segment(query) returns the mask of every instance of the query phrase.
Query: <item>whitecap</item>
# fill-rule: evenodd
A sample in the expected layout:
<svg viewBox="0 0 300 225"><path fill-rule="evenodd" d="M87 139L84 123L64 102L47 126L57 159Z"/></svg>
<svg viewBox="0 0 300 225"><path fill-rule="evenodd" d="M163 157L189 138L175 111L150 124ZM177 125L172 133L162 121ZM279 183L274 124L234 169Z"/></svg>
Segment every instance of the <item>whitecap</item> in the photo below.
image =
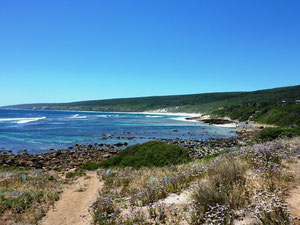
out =
<svg viewBox="0 0 300 225"><path fill-rule="evenodd" d="M88 117L86 116L81 116L78 114L76 114L72 116L69 118L76 119L84 119Z"/></svg>
<svg viewBox="0 0 300 225"><path fill-rule="evenodd" d="M109 117L106 115L97 115L97 117L105 118Z"/></svg>
<svg viewBox="0 0 300 225"><path fill-rule="evenodd" d="M97 117L106 118L115 117L119 117L119 115L113 115L110 114L106 115L97 115Z"/></svg>
<svg viewBox="0 0 300 225"><path fill-rule="evenodd" d="M36 121L46 119L46 117L37 117L33 118L2 118L1 117L0 122L10 122L19 124L23 124Z"/></svg>
<svg viewBox="0 0 300 225"><path fill-rule="evenodd" d="M155 116L148 115L145 117L152 118L161 118L165 116L157 116L153 115Z"/></svg>
<svg viewBox="0 0 300 225"><path fill-rule="evenodd" d="M111 115L107 115L107 117L119 117L119 115L113 115L109 114Z"/></svg>

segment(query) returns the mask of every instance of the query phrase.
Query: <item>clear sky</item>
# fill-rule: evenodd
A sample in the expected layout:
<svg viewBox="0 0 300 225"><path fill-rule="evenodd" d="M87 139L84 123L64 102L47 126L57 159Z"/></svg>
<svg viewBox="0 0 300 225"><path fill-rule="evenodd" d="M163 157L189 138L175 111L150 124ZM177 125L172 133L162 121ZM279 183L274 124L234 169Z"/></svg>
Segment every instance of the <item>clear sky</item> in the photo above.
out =
<svg viewBox="0 0 300 225"><path fill-rule="evenodd" d="M230 91L245 91L300 84L300 0L294 0L167 0L45 0L41 1L0 0L0 105L24 103L58 102L126 97Z"/></svg>

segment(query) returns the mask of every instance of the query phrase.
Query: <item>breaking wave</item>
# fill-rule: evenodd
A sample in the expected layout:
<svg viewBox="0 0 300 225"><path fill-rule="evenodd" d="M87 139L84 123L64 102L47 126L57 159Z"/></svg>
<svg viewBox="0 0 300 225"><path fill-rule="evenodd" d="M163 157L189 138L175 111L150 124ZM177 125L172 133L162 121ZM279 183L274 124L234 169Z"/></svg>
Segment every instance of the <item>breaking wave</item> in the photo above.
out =
<svg viewBox="0 0 300 225"><path fill-rule="evenodd" d="M0 122L9 122L19 124L23 124L33 122L40 120L46 119L46 117L37 117L33 118L0 118Z"/></svg>
<svg viewBox="0 0 300 225"><path fill-rule="evenodd" d="M150 118L163 118L165 116L159 116L153 115L155 116L148 115L145 117Z"/></svg>
<svg viewBox="0 0 300 225"><path fill-rule="evenodd" d="M72 116L69 118L76 119L84 119L88 117L86 116L81 116L78 114L76 114Z"/></svg>

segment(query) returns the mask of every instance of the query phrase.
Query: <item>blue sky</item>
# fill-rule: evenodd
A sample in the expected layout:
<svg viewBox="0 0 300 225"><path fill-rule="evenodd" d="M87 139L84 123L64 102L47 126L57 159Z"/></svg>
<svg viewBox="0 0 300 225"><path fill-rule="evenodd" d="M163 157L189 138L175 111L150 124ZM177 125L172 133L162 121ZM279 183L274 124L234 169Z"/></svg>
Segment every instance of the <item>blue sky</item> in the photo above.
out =
<svg viewBox="0 0 300 225"><path fill-rule="evenodd" d="M32 1L0 0L0 105L46 102L67 102L71 101L125 97L233 91L247 91L300 84L300 0L251 0L247 1L217 0L97 0L93 1L59 0Z"/></svg>

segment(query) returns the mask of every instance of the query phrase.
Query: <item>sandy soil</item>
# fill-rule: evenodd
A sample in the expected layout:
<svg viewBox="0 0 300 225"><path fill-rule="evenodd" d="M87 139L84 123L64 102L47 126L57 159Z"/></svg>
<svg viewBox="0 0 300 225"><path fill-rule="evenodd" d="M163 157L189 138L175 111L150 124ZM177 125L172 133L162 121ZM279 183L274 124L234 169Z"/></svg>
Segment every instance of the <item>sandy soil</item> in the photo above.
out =
<svg viewBox="0 0 300 225"><path fill-rule="evenodd" d="M82 177L77 180L70 186L66 188L63 192L61 197L59 201L55 204L54 209L50 210L40 223L42 225L86 225L92 223L92 216L89 211L90 207L96 200L98 196L98 191L102 188L103 184L99 179L94 171L87 175L91 177L89 179L85 179L85 177Z"/></svg>
<svg viewBox="0 0 300 225"><path fill-rule="evenodd" d="M295 188L291 189L291 190L287 199L286 200L291 210L291 214L299 219L300 219L300 160L298 160L297 163L290 164L289 167L292 173L294 174L295 178L296 184ZM300 224L300 220L299 223L297 224Z"/></svg>

